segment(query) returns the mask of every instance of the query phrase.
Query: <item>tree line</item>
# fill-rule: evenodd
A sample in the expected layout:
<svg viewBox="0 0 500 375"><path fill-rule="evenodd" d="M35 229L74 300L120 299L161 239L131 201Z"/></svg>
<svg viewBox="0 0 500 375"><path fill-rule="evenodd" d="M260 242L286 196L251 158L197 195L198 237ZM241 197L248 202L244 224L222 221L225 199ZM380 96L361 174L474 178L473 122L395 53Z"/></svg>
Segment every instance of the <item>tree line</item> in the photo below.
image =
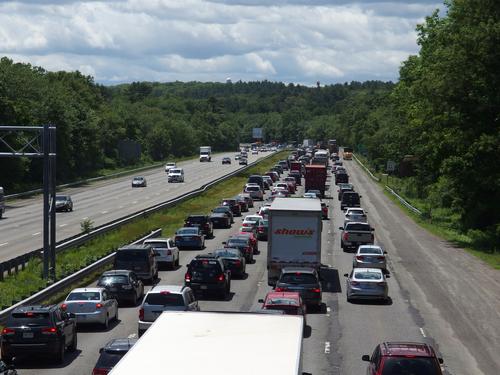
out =
<svg viewBox="0 0 500 375"><path fill-rule="evenodd" d="M264 128L264 141L301 141L306 138L321 140L336 138L341 145L350 145L380 170L389 159L400 163L409 154L414 162L412 182L420 199L426 199L434 205L451 210L458 218L457 224L461 230L478 230L488 232L499 244L500 170L497 164L500 157L500 48L500 8L495 0L457 0L446 2L447 12L442 16L436 11L417 27L419 52L402 63L398 83L374 81L346 83L315 87L266 81L225 83L179 82L136 82L114 86L99 85L90 77L77 72L52 72L5 58L0 59L0 123L12 125L38 125L48 122L57 125L58 178L60 182L89 175L99 169L121 166L128 162L120 159L117 146L120 140L132 140L141 144L143 161L155 161L195 154L200 145L211 145L216 151L236 150L238 142L251 142L252 127ZM1 185L13 191L42 180L40 160L2 159L0 166Z"/></svg>

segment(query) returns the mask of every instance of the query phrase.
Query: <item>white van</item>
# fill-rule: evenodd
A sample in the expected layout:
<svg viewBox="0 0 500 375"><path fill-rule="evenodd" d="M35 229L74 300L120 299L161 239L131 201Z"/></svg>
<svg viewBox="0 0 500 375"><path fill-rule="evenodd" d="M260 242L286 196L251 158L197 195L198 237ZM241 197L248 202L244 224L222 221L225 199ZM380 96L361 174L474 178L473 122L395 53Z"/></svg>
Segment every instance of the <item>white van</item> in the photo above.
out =
<svg viewBox="0 0 500 375"><path fill-rule="evenodd" d="M181 168L172 168L168 173L168 182L184 182L184 170Z"/></svg>

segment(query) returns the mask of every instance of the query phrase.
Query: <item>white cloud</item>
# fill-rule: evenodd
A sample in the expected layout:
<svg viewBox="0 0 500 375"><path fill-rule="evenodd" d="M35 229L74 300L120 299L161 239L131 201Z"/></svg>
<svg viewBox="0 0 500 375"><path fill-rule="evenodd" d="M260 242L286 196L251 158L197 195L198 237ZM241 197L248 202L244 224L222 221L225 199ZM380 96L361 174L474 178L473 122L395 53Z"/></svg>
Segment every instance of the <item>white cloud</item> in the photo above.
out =
<svg viewBox="0 0 500 375"><path fill-rule="evenodd" d="M0 54L49 69L79 70L86 74L94 75L98 82L107 83L138 80L183 80L224 81L226 76L244 80L270 79L271 80L312 84L318 79L325 83L354 80L374 79L393 80L397 79L399 65L408 55L417 51L415 25L440 4L430 1L366 1L288 0L274 1L271 7L265 0L211 0L167 0L51 1L20 0L0 2Z"/></svg>

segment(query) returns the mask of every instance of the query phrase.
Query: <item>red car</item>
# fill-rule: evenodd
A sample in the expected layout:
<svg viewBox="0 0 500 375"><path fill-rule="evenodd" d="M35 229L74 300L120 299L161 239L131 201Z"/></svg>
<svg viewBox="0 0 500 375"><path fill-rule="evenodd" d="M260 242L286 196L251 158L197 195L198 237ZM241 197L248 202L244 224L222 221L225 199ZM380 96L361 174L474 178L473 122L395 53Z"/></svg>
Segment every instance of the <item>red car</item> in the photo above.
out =
<svg viewBox="0 0 500 375"><path fill-rule="evenodd" d="M241 232L237 235L242 236L246 236L249 238L251 246L252 246L254 255L255 254L258 254L259 250L258 249L258 242L255 232Z"/></svg>
<svg viewBox="0 0 500 375"><path fill-rule="evenodd" d="M298 292L279 292L273 291L268 293L267 294L264 300L260 299L259 302L263 304L261 309L268 310L280 310L284 311L288 315L302 315L304 319L304 327L306 324L306 306L303 302Z"/></svg>
<svg viewBox="0 0 500 375"><path fill-rule="evenodd" d="M424 343L404 342L383 342L376 347L371 357L368 355L363 355L361 360L370 362L367 369L367 375L396 374L436 375L442 375L441 366L443 362L442 358L438 357L433 348L429 345Z"/></svg>

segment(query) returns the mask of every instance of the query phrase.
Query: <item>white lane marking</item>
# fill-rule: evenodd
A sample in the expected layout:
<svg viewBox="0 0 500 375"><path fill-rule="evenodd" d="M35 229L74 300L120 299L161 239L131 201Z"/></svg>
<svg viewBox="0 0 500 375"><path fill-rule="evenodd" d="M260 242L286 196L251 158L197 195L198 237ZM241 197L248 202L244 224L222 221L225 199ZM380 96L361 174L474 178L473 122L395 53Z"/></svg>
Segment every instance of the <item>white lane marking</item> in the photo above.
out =
<svg viewBox="0 0 500 375"><path fill-rule="evenodd" d="M132 204L137 204L138 201L133 201Z"/></svg>
<svg viewBox="0 0 500 375"><path fill-rule="evenodd" d="M101 214L105 214L109 212L107 211L102 211Z"/></svg>
<svg viewBox="0 0 500 375"><path fill-rule="evenodd" d="M87 217L83 217L82 220L87 220L89 218Z"/></svg>
<svg viewBox="0 0 500 375"><path fill-rule="evenodd" d="M68 225L66 224L63 224L59 225L59 227L63 227Z"/></svg>
<svg viewBox="0 0 500 375"><path fill-rule="evenodd" d="M328 342L325 342L324 352L325 354L329 354L330 352L330 342L326 341Z"/></svg>
<svg viewBox="0 0 500 375"><path fill-rule="evenodd" d="M329 317L330 315L331 310L330 307L327 306L326 310L327 312L326 313L326 317Z"/></svg>
<svg viewBox="0 0 500 375"><path fill-rule="evenodd" d="M0 247L4 246L8 244L8 242L7 242L0 244Z"/></svg>
<svg viewBox="0 0 500 375"><path fill-rule="evenodd" d="M133 334L128 335L129 340L130 339L137 338L137 334L135 333L131 333Z"/></svg>
<svg viewBox="0 0 500 375"><path fill-rule="evenodd" d="M32 236L36 236L42 233L40 232L35 232L37 233L33 233Z"/></svg>
<svg viewBox="0 0 500 375"><path fill-rule="evenodd" d="M119 209L121 209L125 206L119 206Z"/></svg>
<svg viewBox="0 0 500 375"><path fill-rule="evenodd" d="M420 331L423 337L426 338L426 335L423 329L424 328L419 328Z"/></svg>

